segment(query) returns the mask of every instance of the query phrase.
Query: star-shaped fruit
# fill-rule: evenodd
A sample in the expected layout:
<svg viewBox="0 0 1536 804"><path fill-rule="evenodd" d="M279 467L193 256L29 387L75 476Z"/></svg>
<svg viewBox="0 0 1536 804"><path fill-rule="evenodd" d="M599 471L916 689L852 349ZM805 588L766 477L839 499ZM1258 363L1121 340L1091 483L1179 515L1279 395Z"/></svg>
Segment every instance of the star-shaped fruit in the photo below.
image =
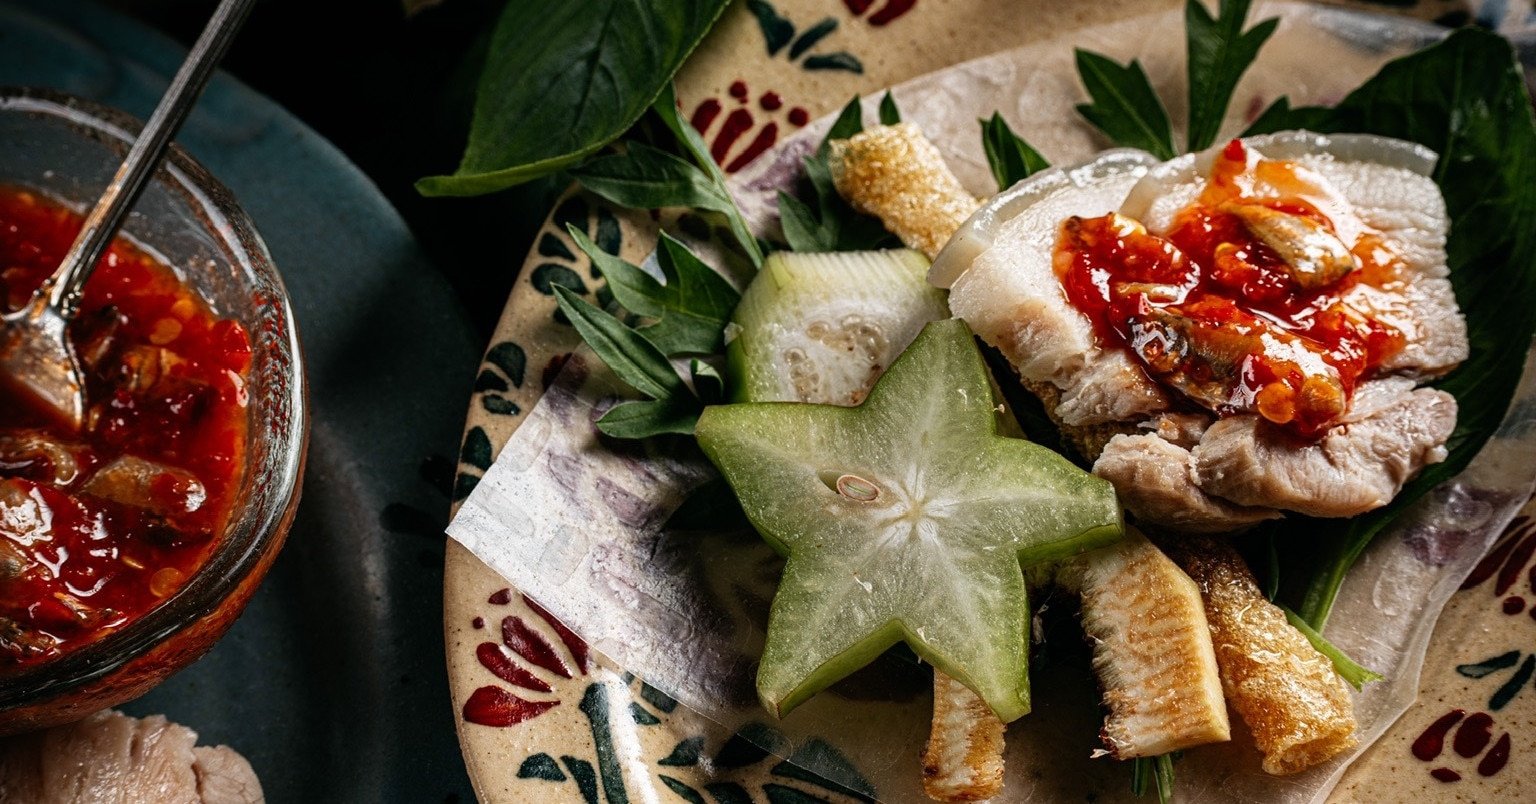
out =
<svg viewBox="0 0 1536 804"><path fill-rule="evenodd" d="M1059 559L1115 541L1120 535L1120 513L1112 487L1044 447L997 434L992 395L981 356L964 322L949 320L929 324L882 376L861 406L852 408L787 402L750 403L711 407L699 419L695 436L736 493L753 526L788 560L774 601L757 682L763 705L780 716L903 640L928 662L976 692L1006 722L1029 712L1028 668L1029 612L1021 564Z"/></svg>

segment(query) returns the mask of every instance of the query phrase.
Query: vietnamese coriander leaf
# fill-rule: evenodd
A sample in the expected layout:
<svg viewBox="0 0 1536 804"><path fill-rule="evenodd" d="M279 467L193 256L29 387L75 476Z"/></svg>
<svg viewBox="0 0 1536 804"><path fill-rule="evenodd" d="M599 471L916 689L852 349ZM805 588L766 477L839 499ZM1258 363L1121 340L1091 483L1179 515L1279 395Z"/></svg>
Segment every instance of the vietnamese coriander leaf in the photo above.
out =
<svg viewBox="0 0 1536 804"><path fill-rule="evenodd" d="M899 110L891 92L887 91L884 95L878 107L878 113L880 124L886 126L895 125L901 122L901 116Z"/></svg>
<svg viewBox="0 0 1536 804"><path fill-rule="evenodd" d="M1425 468L1388 506L1349 520L1313 520L1295 529L1316 533L1321 557L1298 612L1315 629L1322 632L1345 574L1371 540L1428 491L1464 469L1500 424L1512 399L1536 325L1536 203L1536 128L1520 67L1510 44L1498 35L1464 27L1431 47L1393 61L1332 109L1271 106L1252 133L1301 127L1326 132L1360 132L1400 138L1420 143L1440 154L1433 177L1443 193L1451 221L1447 250L1450 279L1467 323L1471 351L1468 360L1436 386L1457 397L1458 425L1447 443L1448 459Z"/></svg>
<svg viewBox="0 0 1536 804"><path fill-rule="evenodd" d="M657 400L623 402L612 408L596 422L596 427L606 435L623 439L637 439L666 434L692 435L701 408L696 404L689 404L688 400L669 398Z"/></svg>
<svg viewBox="0 0 1536 804"><path fill-rule="evenodd" d="M1167 112L1138 61L1133 60L1127 65L1121 65L1102 55L1077 48L1075 52L1078 73L1093 102L1076 106L1077 111L1117 145L1142 149L1163 160L1172 159L1176 154L1172 142L1171 123Z"/></svg>
<svg viewBox="0 0 1536 804"><path fill-rule="evenodd" d="M641 393L653 399L665 399L688 393L684 383L664 354L651 342L613 316L587 302L568 287L553 286L559 306L586 342L619 378Z"/></svg>
<svg viewBox="0 0 1536 804"><path fill-rule="evenodd" d="M1247 31L1243 31L1251 0L1220 0L1217 17L1213 18L1200 0L1187 0L1185 12L1188 65L1189 108L1187 150L1200 151L1210 146L1215 140L1238 82L1278 24L1278 19L1272 18L1262 21Z"/></svg>
<svg viewBox="0 0 1536 804"><path fill-rule="evenodd" d="M479 81L468 141L458 168L450 175L426 177L416 184L423 195L477 195L503 189L579 163L622 134L637 121L712 26L727 4L724 0L589 0L577 3L554 0L527 0L507 4L495 27Z"/></svg>
<svg viewBox="0 0 1536 804"><path fill-rule="evenodd" d="M989 166L1000 190L1006 189L1036 172L1049 167L1049 163L1031 146L1014 132L997 111L989 120L978 121L981 127L983 144Z"/></svg>

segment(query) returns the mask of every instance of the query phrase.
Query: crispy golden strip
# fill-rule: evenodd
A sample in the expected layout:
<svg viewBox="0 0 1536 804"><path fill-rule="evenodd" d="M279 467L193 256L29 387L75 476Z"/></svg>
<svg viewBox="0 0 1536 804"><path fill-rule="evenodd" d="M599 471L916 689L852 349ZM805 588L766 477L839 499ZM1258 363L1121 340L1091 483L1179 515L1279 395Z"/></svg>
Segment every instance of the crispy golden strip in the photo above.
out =
<svg viewBox="0 0 1536 804"><path fill-rule="evenodd" d="M1323 762L1357 745L1353 702L1345 683L1334 671L1331 661L1318 652L1301 633L1288 623L1283 612L1264 597L1247 565L1230 545L1213 539L1183 540L1175 547L1170 545L1170 555L1187 571L1201 589L1227 699L1249 728L1263 757L1263 770L1276 776L1296 773Z"/></svg>
<svg viewBox="0 0 1536 804"><path fill-rule="evenodd" d="M875 216L906 245L934 258L954 233L981 204L963 188L936 148L914 124L903 123L866 130L848 139L832 142L829 163L838 192L858 211Z"/></svg>
<svg viewBox="0 0 1536 804"><path fill-rule="evenodd" d="M923 756L923 786L928 796L936 801L947 802L983 801L998 795L1003 785L1004 724L974 692L936 669L934 675L934 705L931 732Z"/></svg>
<svg viewBox="0 0 1536 804"><path fill-rule="evenodd" d="M1081 569L1082 625L1094 644L1093 668L1103 688L1107 715L1101 736L1111 755L1121 759L1158 755L1198 745L1230 740L1230 726L1208 625L1198 586L1171 560L1136 530L1127 527L1125 538L1116 545L1089 553L1076 561Z"/></svg>

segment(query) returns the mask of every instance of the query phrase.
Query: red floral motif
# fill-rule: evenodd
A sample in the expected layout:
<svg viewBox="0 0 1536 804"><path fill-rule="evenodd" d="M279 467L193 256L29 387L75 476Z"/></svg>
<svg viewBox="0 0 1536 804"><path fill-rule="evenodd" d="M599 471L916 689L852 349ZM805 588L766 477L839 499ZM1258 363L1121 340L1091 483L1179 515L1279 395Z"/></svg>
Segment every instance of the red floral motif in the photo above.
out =
<svg viewBox="0 0 1536 804"><path fill-rule="evenodd" d="M555 692L551 682L537 671L568 679L573 677L572 665L582 675L588 674L589 648L583 640L530 598L521 595L521 600L532 616L509 614L501 618L501 642L486 641L478 644L474 650L479 663L493 676L511 687L533 693L549 694ZM467 722L493 727L508 727L539 716L559 704L560 700L530 700L504 686L493 684L477 688L464 704L462 715ZM512 605L511 589L501 589L487 597L487 603L494 606ZM570 662L536 624L535 617L543 621L569 656ZM471 621L474 628L483 630L486 618L478 616Z"/></svg>
<svg viewBox="0 0 1536 804"><path fill-rule="evenodd" d="M809 112L798 106L787 109L779 93L771 90L758 95L754 111L751 91L744 81L737 80L729 86L727 99L707 98L697 103L689 117L690 123L708 142L711 155L727 173L734 173L745 167L775 144L779 136L781 120L772 119L782 113L784 123L797 129L809 122ZM725 112L727 104L735 104L735 108Z"/></svg>
<svg viewBox="0 0 1536 804"><path fill-rule="evenodd" d="M866 19L873 26L883 26L899 18L912 10L918 0L887 0L884 4ZM845 7L856 17L861 16L875 4L875 0L843 0Z"/></svg>
<svg viewBox="0 0 1536 804"><path fill-rule="evenodd" d="M1474 768L1481 777L1490 777L1500 772L1508 764L1511 748L1511 737L1507 731L1502 733L1495 743L1492 739L1494 721L1492 716L1482 711L1467 715L1463 709L1453 709L1430 723L1411 745L1411 754L1421 762L1437 764L1429 772L1432 777L1443 783L1453 783L1463 779L1462 773L1437 762L1444 752L1446 737L1456 728L1451 747L1455 755L1468 760L1481 757Z"/></svg>
<svg viewBox="0 0 1536 804"><path fill-rule="evenodd" d="M1501 598L1499 605L1503 613L1509 616L1517 616L1527 611L1527 601L1523 595L1511 593L1528 591L1536 595L1536 564L1527 568L1536 552L1536 523L1526 514L1514 519L1491 551L1476 565L1460 588L1466 590L1475 588L1493 580L1492 593L1497 598ZM1526 589L1515 589L1523 575L1526 582ZM1536 608L1530 608L1531 616L1536 619Z"/></svg>

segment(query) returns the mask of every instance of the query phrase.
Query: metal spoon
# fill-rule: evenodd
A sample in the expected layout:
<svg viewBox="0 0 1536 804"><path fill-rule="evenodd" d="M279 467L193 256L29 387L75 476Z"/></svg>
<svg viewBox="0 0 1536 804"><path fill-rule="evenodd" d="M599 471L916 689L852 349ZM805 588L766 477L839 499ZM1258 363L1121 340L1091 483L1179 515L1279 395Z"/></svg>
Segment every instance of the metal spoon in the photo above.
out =
<svg viewBox="0 0 1536 804"><path fill-rule="evenodd" d="M29 302L19 310L0 316L0 381L8 390L29 396L39 407L76 431L83 426L85 408L83 371L66 329L78 311L84 285L162 159L172 140L257 0L222 0L113 178L89 214L79 234L57 270L43 282Z"/></svg>

